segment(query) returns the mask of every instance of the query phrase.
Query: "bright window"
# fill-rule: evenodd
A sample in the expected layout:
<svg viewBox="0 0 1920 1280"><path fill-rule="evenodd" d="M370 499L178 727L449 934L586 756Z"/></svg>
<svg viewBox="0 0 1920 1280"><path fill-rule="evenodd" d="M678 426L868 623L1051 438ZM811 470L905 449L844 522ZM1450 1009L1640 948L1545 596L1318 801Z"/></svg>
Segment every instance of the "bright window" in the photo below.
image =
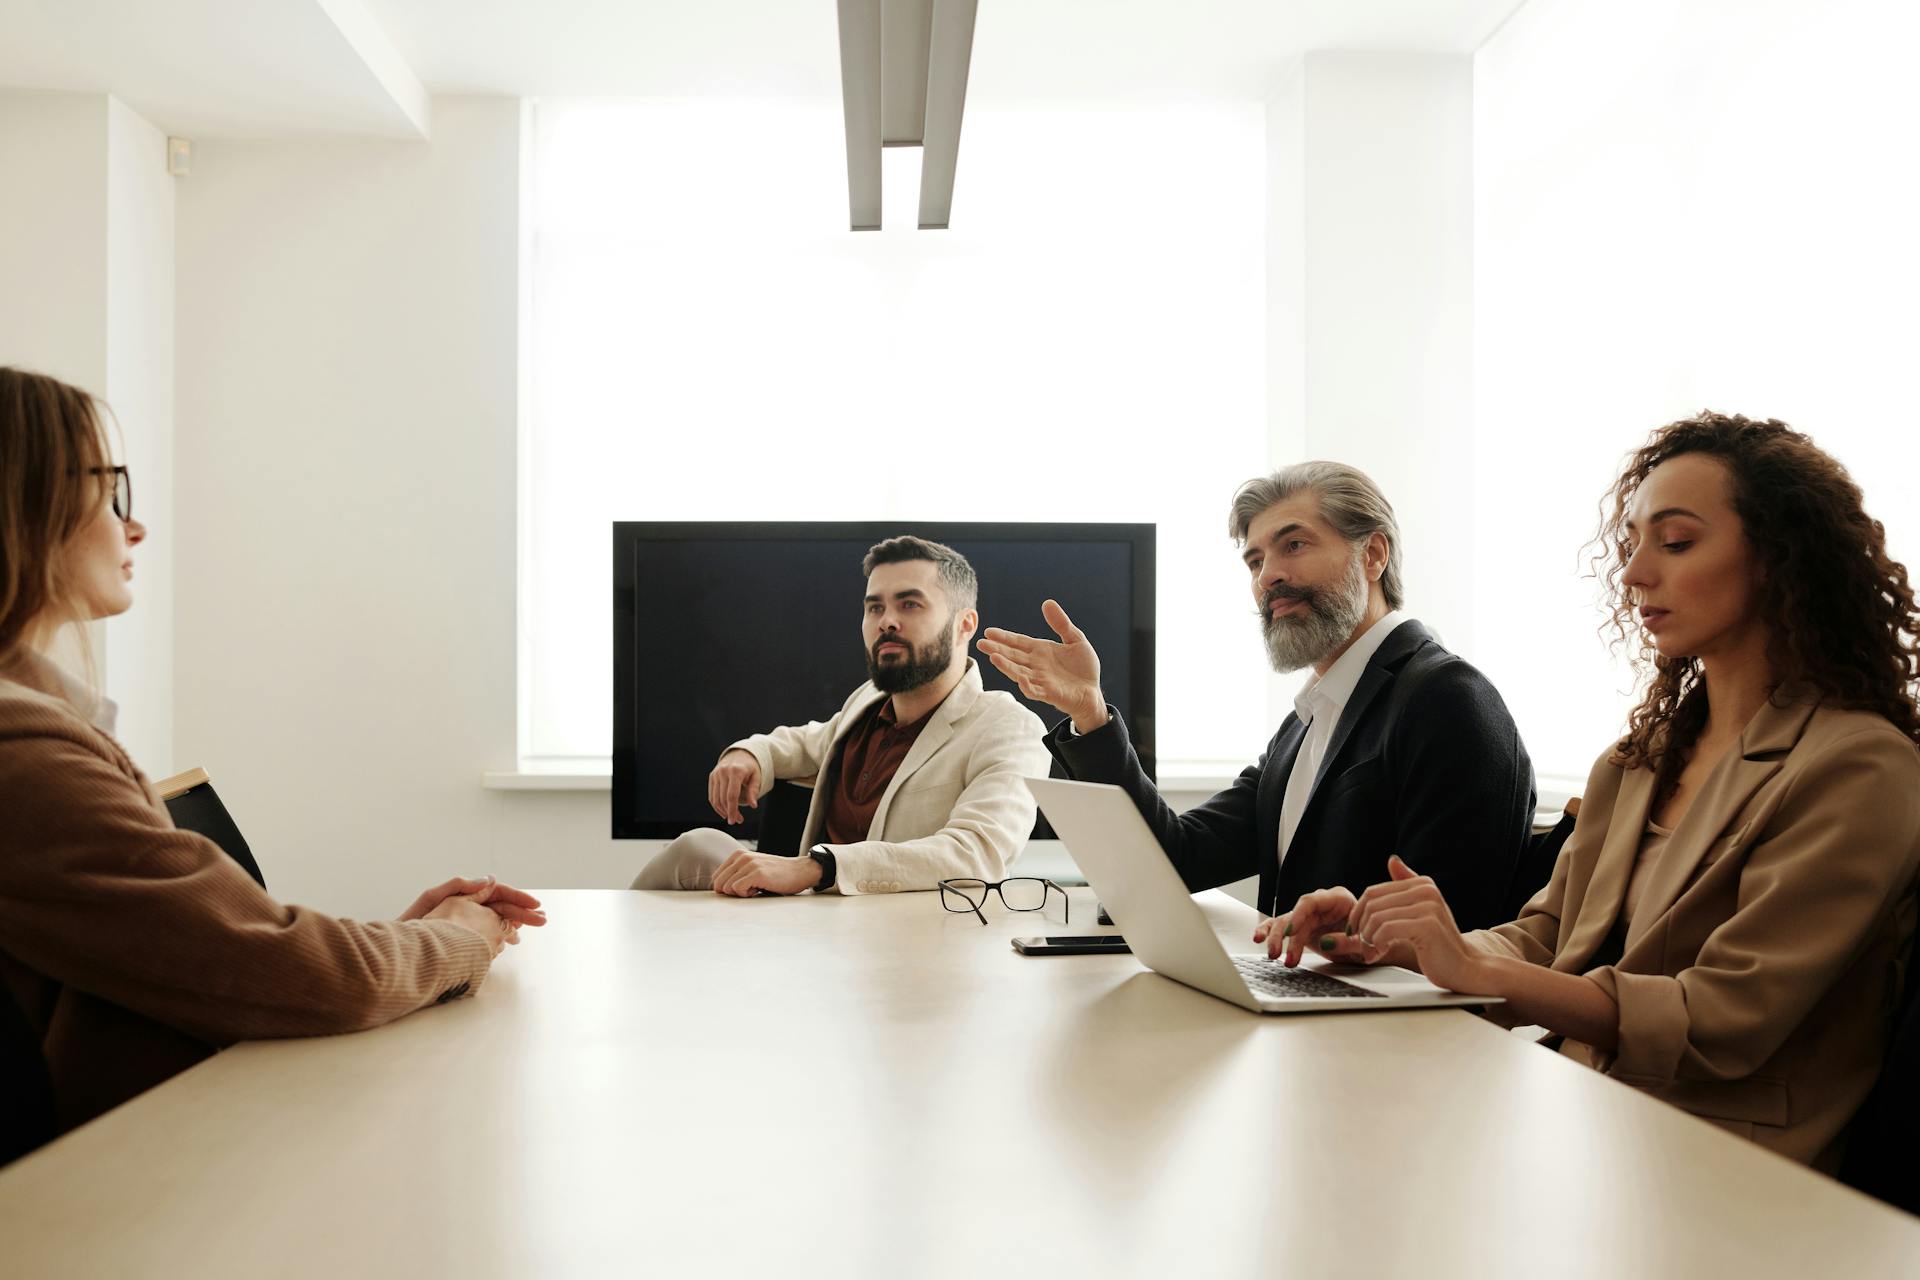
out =
<svg viewBox="0 0 1920 1280"><path fill-rule="evenodd" d="M1219 610L1183 607L1183 601L1235 599L1246 587L1223 523L1234 485L1266 468L1264 122L1260 105L968 111L951 232L848 232L843 124L837 105L701 102L537 105L529 177L528 399L522 451L523 754L534 760L592 760L610 753L610 522L617 519L796 519L1150 521L1159 523L1159 745L1163 771L1244 765L1270 735L1266 672L1250 602L1243 626L1223 635ZM777 643L779 618L742 617Z"/></svg>

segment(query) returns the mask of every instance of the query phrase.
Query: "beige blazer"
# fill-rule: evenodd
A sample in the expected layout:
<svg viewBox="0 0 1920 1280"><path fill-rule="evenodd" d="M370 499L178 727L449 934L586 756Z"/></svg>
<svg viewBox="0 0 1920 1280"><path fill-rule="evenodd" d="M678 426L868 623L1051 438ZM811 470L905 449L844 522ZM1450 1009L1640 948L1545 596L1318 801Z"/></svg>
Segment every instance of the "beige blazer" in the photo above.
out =
<svg viewBox="0 0 1920 1280"><path fill-rule="evenodd" d="M237 1040L324 1034L362 1029L479 988L491 963L488 945L472 932L443 921L357 923L277 902L213 842L174 827L167 810L121 747L67 702L64 681L53 665L24 649L0 660L0 982L41 1038L62 1130L89 1119Z"/></svg>
<svg viewBox="0 0 1920 1280"><path fill-rule="evenodd" d="M1915 875L1920 866L1920 751L1881 716L1802 703L1764 706L1709 777L1651 870L1617 963L1592 967L1618 918L1654 797L1651 770L1622 770L1603 756L1590 774L1577 821L1548 884L1513 922L1467 936L1476 945L1592 979L1619 1005L1619 1042L1611 1055L1569 1040L1561 1052L1788 1157L1832 1171L1839 1164L1844 1130L1880 1070L1915 922Z"/></svg>
<svg viewBox="0 0 1920 1280"><path fill-rule="evenodd" d="M984 690L977 664L970 659L962 681L930 717L882 796L865 841L829 846L836 859L836 890L848 894L934 889L941 878L1002 879L1031 834L1037 805L1021 778L1047 775L1051 765L1041 721L1007 692ZM820 776L861 714L885 696L869 682L861 685L829 720L754 735L730 746L752 752L759 766L762 789L772 780L806 779ZM827 787L814 787L801 848L812 847L825 822Z"/></svg>

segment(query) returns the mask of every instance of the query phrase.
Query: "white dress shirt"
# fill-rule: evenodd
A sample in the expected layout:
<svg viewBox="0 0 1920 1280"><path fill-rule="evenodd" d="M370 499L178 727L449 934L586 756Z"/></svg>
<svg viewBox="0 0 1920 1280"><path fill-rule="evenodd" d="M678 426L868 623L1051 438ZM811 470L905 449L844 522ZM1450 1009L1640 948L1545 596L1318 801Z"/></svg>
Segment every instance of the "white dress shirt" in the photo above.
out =
<svg viewBox="0 0 1920 1280"><path fill-rule="evenodd" d="M1319 769L1344 709L1368 663L1392 631L1409 617L1397 610L1387 614L1358 637L1324 675L1310 678L1294 699L1296 714L1308 728L1288 778L1280 815L1277 857L1283 863L1309 800Z"/></svg>

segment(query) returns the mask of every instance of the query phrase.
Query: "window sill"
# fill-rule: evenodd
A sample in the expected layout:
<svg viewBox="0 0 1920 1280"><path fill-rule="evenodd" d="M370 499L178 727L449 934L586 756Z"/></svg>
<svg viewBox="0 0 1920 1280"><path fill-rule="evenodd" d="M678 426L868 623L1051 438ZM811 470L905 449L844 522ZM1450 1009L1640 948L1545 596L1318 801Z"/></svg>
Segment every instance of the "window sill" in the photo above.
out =
<svg viewBox="0 0 1920 1280"><path fill-rule="evenodd" d="M611 791L611 761L606 758L574 758L524 762L518 770L483 772L482 789L502 791L579 792ZM1220 762L1209 761L1186 765L1170 765L1163 769L1158 781L1161 792L1207 797L1227 788L1238 774L1219 773ZM1585 780L1568 775L1544 775L1539 778L1536 824L1551 826L1558 819L1568 799L1579 794Z"/></svg>
<svg viewBox="0 0 1920 1280"><path fill-rule="evenodd" d="M611 789L611 761L605 758L572 758L549 761L526 761L517 770L485 771L482 776L482 789L505 791L607 791ZM1197 792L1210 795L1230 785L1234 775L1212 771L1212 761L1201 765L1184 767L1172 766L1163 770L1159 782L1161 789L1168 792Z"/></svg>
<svg viewBox="0 0 1920 1280"><path fill-rule="evenodd" d="M516 770L488 771L482 774L482 789L509 791L611 791L611 760L606 756L524 761Z"/></svg>

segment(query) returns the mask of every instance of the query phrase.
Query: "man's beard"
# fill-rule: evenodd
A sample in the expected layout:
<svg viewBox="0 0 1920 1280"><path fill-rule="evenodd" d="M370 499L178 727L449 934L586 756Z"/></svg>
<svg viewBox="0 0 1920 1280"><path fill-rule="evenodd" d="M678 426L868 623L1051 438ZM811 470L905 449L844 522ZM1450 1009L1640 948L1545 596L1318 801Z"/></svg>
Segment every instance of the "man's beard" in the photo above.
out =
<svg viewBox="0 0 1920 1280"><path fill-rule="evenodd" d="M1324 587L1277 585L1263 595L1259 615L1270 662L1276 672L1287 673L1314 665L1345 643L1363 618L1369 597L1362 556L1354 554L1342 579ZM1306 603L1306 612L1275 616L1270 609L1279 599L1299 599Z"/></svg>
<svg viewBox="0 0 1920 1280"><path fill-rule="evenodd" d="M870 679L877 689L888 694L907 692L931 683L945 673L951 664L953 652L952 618L939 629L938 639L921 649L898 637L883 636L867 651L867 663ZM883 664L878 660L877 651L880 644L900 644L907 651L903 658Z"/></svg>

